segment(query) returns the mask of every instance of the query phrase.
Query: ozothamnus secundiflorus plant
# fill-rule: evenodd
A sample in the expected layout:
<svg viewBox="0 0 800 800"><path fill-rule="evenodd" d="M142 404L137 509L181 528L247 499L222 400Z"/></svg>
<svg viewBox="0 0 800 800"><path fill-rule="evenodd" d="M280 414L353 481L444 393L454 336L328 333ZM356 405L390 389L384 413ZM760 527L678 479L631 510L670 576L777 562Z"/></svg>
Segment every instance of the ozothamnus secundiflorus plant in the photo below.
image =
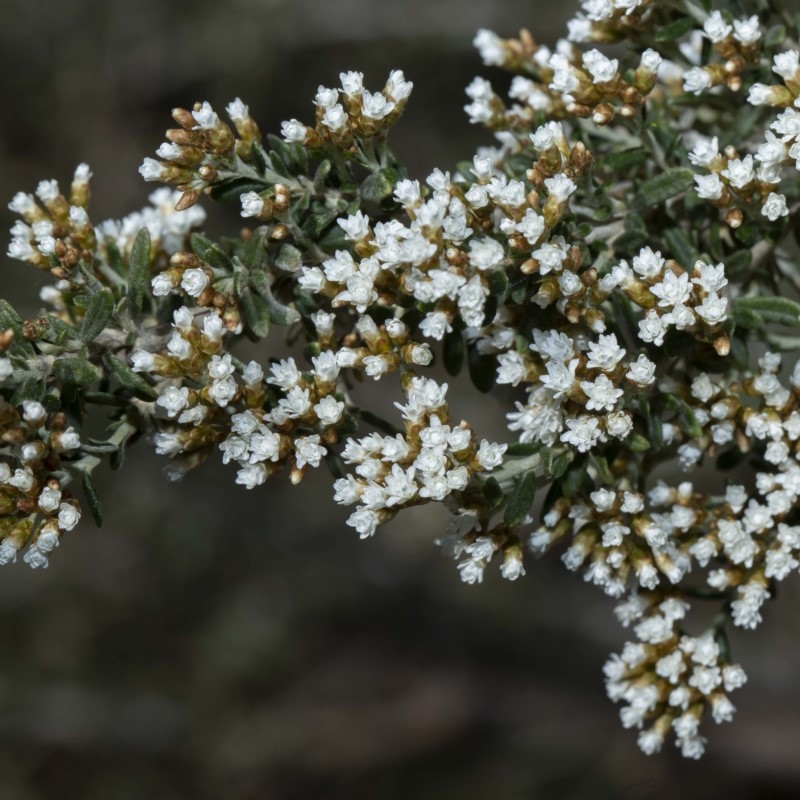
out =
<svg viewBox="0 0 800 800"><path fill-rule="evenodd" d="M712 10L710 0L587 0L553 51L524 31L514 40L481 30L474 40L485 62L514 72L507 102L479 77L467 87L469 119L492 130L497 141L466 161L416 181L386 142L413 89L400 70L376 93L364 87L361 72L343 73L338 88L318 88L313 119L286 121L279 136L263 137L243 101L227 106L228 124L206 102L172 112L176 126L140 170L145 180L165 182L142 212L99 224L88 215L90 168L79 165L68 193L51 180L10 202L22 219L13 226L9 255L50 273L56 281L40 295L47 308L36 319L23 319L3 300L0 307L0 562L46 566L63 533L74 529L86 507L100 524L103 514L91 475L104 462L117 470L134 440L152 440L174 480L213 454L236 466L236 482L251 490L282 472L296 485L310 469L330 469L335 502L354 507L347 523L365 538L411 505L443 502L453 515L439 542L467 583L480 583L493 561L505 579L519 579L532 557L557 548L566 566L617 599L616 615L634 636L605 666L608 692L646 753L658 752L671 730L684 756L702 755L701 718L728 722L735 711L728 695L747 680L726 643L727 625L755 628L776 584L800 567L800 337L800 273L795 240L800 219L800 63L797 18L770 0L743 0ZM482 441L469 422L452 418L436 360L453 376L466 369L479 393L503 384L518 388L507 416L510 443ZM201 199L239 204L247 227L217 242L202 235ZM387 420L352 399L352 386L381 380L398 388L397 413ZM689 615L694 602L714 603L718 613L708 631L693 629ZM93 406L111 419L105 439L93 439L84 429ZM265 341L262 360L245 363L235 355L239 340ZM303 358L287 358L286 339L302 350Z"/></svg>

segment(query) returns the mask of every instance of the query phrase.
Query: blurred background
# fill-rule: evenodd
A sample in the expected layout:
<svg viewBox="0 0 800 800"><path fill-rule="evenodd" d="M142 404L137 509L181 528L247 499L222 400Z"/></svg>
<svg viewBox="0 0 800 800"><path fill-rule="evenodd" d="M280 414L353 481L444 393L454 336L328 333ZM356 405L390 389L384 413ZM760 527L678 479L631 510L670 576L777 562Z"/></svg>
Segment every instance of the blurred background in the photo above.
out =
<svg viewBox="0 0 800 800"><path fill-rule="evenodd" d="M321 472L293 490L283 478L251 493L233 485L234 471L210 462L174 486L160 475L163 463L142 445L121 473L99 484L108 514L103 530L87 522L66 537L46 572L7 566L0 576L0 799L79 798L88 800L249 798L360 800L623 798L795 798L800 790L800 761L796 758L800 715L800 628L796 579L768 609L760 631L733 637L734 652L751 678L735 697L737 721L709 733L711 749L701 763L685 763L670 745L660 757L641 756L604 693L601 667L627 637L611 618L611 602L564 570L556 555L528 565L528 577L512 585L493 572L482 586L468 587L432 544L445 516L425 509L405 513L370 541L360 542L330 499L330 480ZM416 89L392 141L416 177L456 162L488 139L465 120L463 88L475 73L488 74L501 88L509 79L483 69L469 42L479 26L510 36L523 26L552 45L576 3L454 0L240 0L170 3L163 0L0 0L0 82L5 110L0 120L0 191L4 229L13 221L4 206L14 192L55 176L67 186L74 164L86 160L94 170L93 218L118 217L144 204L152 187L139 180L137 165L161 143L171 107L206 99L220 110L238 94L248 103L264 131L277 131L283 118L310 119L317 84L335 85L341 69L364 70L368 87L378 89L391 68L403 68ZM497 399L476 397L461 384L451 390L459 414L478 422L480 435L500 435L504 409ZM1 294L34 315L41 276L5 258ZM239 224L234 210L209 208L209 229Z"/></svg>

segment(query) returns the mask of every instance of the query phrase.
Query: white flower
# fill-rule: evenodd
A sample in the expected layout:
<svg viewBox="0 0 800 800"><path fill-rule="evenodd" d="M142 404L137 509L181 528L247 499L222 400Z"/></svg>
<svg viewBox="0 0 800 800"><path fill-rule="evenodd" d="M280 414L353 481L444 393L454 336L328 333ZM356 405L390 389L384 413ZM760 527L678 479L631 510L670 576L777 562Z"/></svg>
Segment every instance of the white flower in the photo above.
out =
<svg viewBox="0 0 800 800"><path fill-rule="evenodd" d="M715 200L720 199L724 188L719 176L716 172L708 175L695 175L694 179L697 185L697 190L698 196L704 199Z"/></svg>
<svg viewBox="0 0 800 800"><path fill-rule="evenodd" d="M347 95L355 96L362 92L363 88L363 73L354 71L350 71L346 72L342 72L339 76L343 92Z"/></svg>
<svg viewBox="0 0 800 800"><path fill-rule="evenodd" d="M395 104L393 101L388 101L384 95L379 92L373 94L366 90L362 91L362 114L368 118L378 120L382 119L387 116L394 110Z"/></svg>
<svg viewBox="0 0 800 800"><path fill-rule="evenodd" d="M354 215L351 215L346 218L338 218L337 223L345 233L348 239L352 241L359 241L367 237L370 231L369 226L369 217L365 216L359 209Z"/></svg>
<svg viewBox="0 0 800 800"><path fill-rule="evenodd" d="M759 21L757 16L753 14L750 18L741 20L734 20L733 24L734 30L734 38L741 43L745 45L751 45L756 43L761 37Z"/></svg>
<svg viewBox="0 0 800 800"><path fill-rule="evenodd" d="M282 389L287 392L297 385L301 377L300 373L293 358L289 358L273 363L270 370L271 375L266 382L278 386Z"/></svg>
<svg viewBox="0 0 800 800"><path fill-rule="evenodd" d="M56 180L44 180L39 182L36 190L36 194L41 201L46 204L52 202L58 198L60 194L60 189Z"/></svg>
<svg viewBox="0 0 800 800"><path fill-rule="evenodd" d="M725 277L724 266L721 262L716 265L711 265L698 260L695 264L695 272L699 272L699 276L693 278L692 282L708 293L714 292L718 292L728 284L727 278Z"/></svg>
<svg viewBox="0 0 800 800"><path fill-rule="evenodd" d="M592 22L588 19L581 16L571 18L567 22L568 33L567 37L569 41L579 43L591 40L592 32Z"/></svg>
<svg viewBox="0 0 800 800"><path fill-rule="evenodd" d="M169 295L171 291L175 288L171 277L166 273L159 273L151 279L151 288L153 295L157 297Z"/></svg>
<svg viewBox="0 0 800 800"><path fill-rule="evenodd" d="M406 80L402 70L391 70L385 89L385 90L393 101L397 103L401 102L409 97L413 88L413 82Z"/></svg>
<svg viewBox="0 0 800 800"><path fill-rule="evenodd" d="M493 469L501 465L503 460L503 455L507 448L506 444L491 443L486 440L482 440L476 456L478 461L484 469L489 470Z"/></svg>
<svg viewBox="0 0 800 800"><path fill-rule="evenodd" d="M693 93L698 95L707 89L711 87L712 83L711 77L707 71L698 67L693 67L684 74L684 91Z"/></svg>
<svg viewBox="0 0 800 800"><path fill-rule="evenodd" d="M466 583L471 585L477 583L482 583L485 566L485 562L477 560L469 559L458 564L461 580Z"/></svg>
<svg viewBox="0 0 800 800"><path fill-rule="evenodd" d="M244 193L240 196L241 208L241 216L246 218L257 217L262 213L264 206L264 200L258 193L252 191Z"/></svg>
<svg viewBox="0 0 800 800"><path fill-rule="evenodd" d="M714 43L719 43L724 41L730 36L733 31L732 26L726 23L720 11L716 10L706 19L703 25L703 31L706 37Z"/></svg>
<svg viewBox="0 0 800 800"><path fill-rule="evenodd" d="M580 385L582 389L587 396L586 409L599 411L604 410L612 411L617 401L623 394L623 390L616 388L606 375L601 374L593 381L581 381Z"/></svg>
<svg viewBox="0 0 800 800"><path fill-rule="evenodd" d="M347 116L341 104L337 104L330 107L326 108L321 123L334 132L341 130L344 126L347 120Z"/></svg>
<svg viewBox="0 0 800 800"><path fill-rule="evenodd" d="M141 174L145 181L160 181L164 172L164 167L162 163L150 157L146 157L139 168L139 173Z"/></svg>
<svg viewBox="0 0 800 800"><path fill-rule="evenodd" d="M219 118L208 102L203 102L200 109L191 112L194 119L197 124L193 129L196 130L209 130L213 129L219 125Z"/></svg>
<svg viewBox="0 0 800 800"><path fill-rule="evenodd" d="M215 403L221 407L225 407L233 398L236 394L237 388L235 381L229 378L222 380L215 380L208 388L208 392L210 397Z"/></svg>
<svg viewBox="0 0 800 800"><path fill-rule="evenodd" d="M731 603L731 609L733 613L733 621L735 625L754 630L762 620L760 612L760 607L771 595L764 587L756 583L748 583L738 589L738 599Z"/></svg>
<svg viewBox="0 0 800 800"><path fill-rule="evenodd" d="M308 133L308 128L295 118L281 122L281 134L286 142L293 143L304 143Z"/></svg>
<svg viewBox="0 0 800 800"><path fill-rule="evenodd" d="M181 286L187 294L193 297L199 297L209 284L209 278L205 270L198 268L191 268L184 271L181 281Z"/></svg>
<svg viewBox="0 0 800 800"><path fill-rule="evenodd" d="M662 346L665 335L668 329L667 325L654 309L650 309L644 319L639 322L639 338L646 342L651 342L657 346Z"/></svg>
<svg viewBox="0 0 800 800"><path fill-rule="evenodd" d="M42 490L39 496L38 501L39 508L46 513L52 513L59 509L62 495L59 489L46 486Z"/></svg>
<svg viewBox="0 0 800 800"><path fill-rule="evenodd" d="M280 438L265 425L259 425L256 432L251 434L248 441L250 452L249 460L251 464L262 462L268 460L274 462L278 461L280 457Z"/></svg>
<svg viewBox="0 0 800 800"><path fill-rule="evenodd" d="M60 447L64 450L72 450L80 448L81 444L78 433L72 427L68 427L65 431L63 431L60 437Z"/></svg>
<svg viewBox="0 0 800 800"><path fill-rule="evenodd" d="M174 456L182 452L183 446L180 439L177 434L168 432L159 432L155 438L155 451L157 455Z"/></svg>
<svg viewBox="0 0 800 800"><path fill-rule="evenodd" d="M749 88L748 101L752 106L771 105L773 98L773 87L760 83L755 83Z"/></svg>
<svg viewBox="0 0 800 800"><path fill-rule="evenodd" d="M688 275L685 271L678 275L670 271L666 271L661 282L651 286L650 291L659 299L658 306L669 308L684 304L689 298L691 294L691 286Z"/></svg>
<svg viewBox="0 0 800 800"><path fill-rule="evenodd" d="M9 210L21 216L27 217L31 214L36 212L37 206L33 196L23 192L17 192L8 206Z"/></svg>
<svg viewBox="0 0 800 800"><path fill-rule="evenodd" d="M556 121L551 121L539 127L530 137L535 149L541 153L553 147L557 146L557 143L564 140L564 135L561 123Z"/></svg>
<svg viewBox="0 0 800 800"><path fill-rule="evenodd" d="M322 398L314 407L314 411L322 425L333 425L340 421L343 415L345 406L344 402L336 400L334 396L329 395Z"/></svg>
<svg viewBox="0 0 800 800"><path fill-rule="evenodd" d="M57 531L48 526L48 527L42 530L36 542L35 547L42 553L50 553L53 549L59 545L59 535Z"/></svg>
<svg viewBox="0 0 800 800"><path fill-rule="evenodd" d="M606 415L606 429L609 435L621 440L626 439L633 429L633 423L630 414L625 411L616 411Z"/></svg>
<svg viewBox="0 0 800 800"><path fill-rule="evenodd" d="M505 52L503 46L502 41L498 35L492 31L485 29L479 29L476 34L473 40L473 45L479 52L484 64L488 66L502 66L505 60Z"/></svg>
<svg viewBox="0 0 800 800"><path fill-rule="evenodd" d="M264 483L268 476L266 469L262 464L255 464L242 467L237 473L236 484L241 485L250 490Z"/></svg>
<svg viewBox="0 0 800 800"><path fill-rule="evenodd" d="M521 221L515 224L514 229L523 235L529 244L533 245L537 244L545 230L545 225L544 218L532 209L528 208L525 213L525 215Z"/></svg>
<svg viewBox="0 0 800 800"><path fill-rule="evenodd" d="M583 64L590 73L595 84L608 82L614 79L617 73L618 63L617 59L610 60L599 51L594 49L583 54Z"/></svg>
<svg viewBox="0 0 800 800"><path fill-rule="evenodd" d="M60 529L64 531L71 531L77 525L81 515L80 510L68 503L62 503L59 507L57 522Z"/></svg>
<svg viewBox="0 0 800 800"><path fill-rule="evenodd" d="M249 117L249 107L238 97L226 106L226 110L229 116L234 123L241 123L246 121Z"/></svg>
<svg viewBox="0 0 800 800"><path fill-rule="evenodd" d="M323 86L319 86L315 98L315 103L321 108L328 109L332 108L336 105L338 97L338 90L327 88Z"/></svg>
<svg viewBox="0 0 800 800"><path fill-rule="evenodd" d="M562 203L566 201L572 193L576 191L577 187L572 180L562 173L560 173L551 178L547 178L544 182L550 197L553 197L557 202Z"/></svg>
<svg viewBox="0 0 800 800"><path fill-rule="evenodd" d="M359 508L351 514L347 521L348 525L355 528L362 539L374 535L378 524L378 517L375 512L366 508Z"/></svg>
<svg viewBox="0 0 800 800"><path fill-rule="evenodd" d="M695 308L695 312L709 325L715 325L724 322L727 317L726 313L727 305L727 299L719 297L716 292L710 292L703 300L701 305Z"/></svg>
<svg viewBox="0 0 800 800"><path fill-rule="evenodd" d="M791 50L783 53L775 54L774 61L773 71L785 80L789 80L796 79L798 71L800 73L800 53L796 50Z"/></svg>
<svg viewBox="0 0 800 800"><path fill-rule="evenodd" d="M416 180L404 179L395 184L394 195L395 200L406 208L415 206L420 202L421 196L420 183Z"/></svg>
<svg viewBox="0 0 800 800"><path fill-rule="evenodd" d="M470 263L478 269L483 270L488 270L499 265L503 260L505 256L505 252L501 244L495 240L490 238L484 238L480 239L472 239L470 243Z"/></svg>
<svg viewBox="0 0 800 800"><path fill-rule="evenodd" d="M747 681L747 676L743 669L739 664L723 666L723 684L726 692L730 692L742 687Z"/></svg>
<svg viewBox="0 0 800 800"><path fill-rule="evenodd" d="M718 139L716 136L710 139L703 137L698 138L689 154L689 160L694 165L708 168L713 161L719 156L719 148Z"/></svg>
<svg viewBox="0 0 800 800"><path fill-rule="evenodd" d="M566 425L568 430L561 434L560 440L577 448L579 452L586 452L592 448L600 438L602 433L599 427L599 422L597 418L589 415L582 415L576 418L570 418L566 419Z"/></svg>
<svg viewBox="0 0 800 800"><path fill-rule="evenodd" d="M632 259L632 264L633 270L646 279L653 279L661 275L666 260L661 255L660 251L655 252L649 247L645 247L640 250L639 254Z"/></svg>
<svg viewBox="0 0 800 800"><path fill-rule="evenodd" d="M46 416L46 409L40 402L36 401L27 400L22 402L23 414L23 419L29 424L37 427L44 423Z"/></svg>
<svg viewBox="0 0 800 800"><path fill-rule="evenodd" d="M743 159L731 159L728 163L727 168L722 171L722 176L727 178L732 186L737 189L742 189L746 187L754 180L755 176L753 166L753 155L748 155Z"/></svg>
<svg viewBox="0 0 800 800"><path fill-rule="evenodd" d="M133 372L150 372L154 366L154 359L153 354L145 351L135 351L131 356L131 361Z"/></svg>
<svg viewBox="0 0 800 800"><path fill-rule="evenodd" d="M555 399L559 399L571 391L575 382L575 373L579 360L573 359L567 364L557 361L550 361L546 364L547 374L540 377L541 384L550 391Z"/></svg>
<svg viewBox="0 0 800 800"><path fill-rule="evenodd" d="M521 555L518 550L507 550L505 554L504 561L500 568L502 577L508 580L514 581L526 574L523 564Z"/></svg>
<svg viewBox="0 0 800 800"><path fill-rule="evenodd" d="M233 366L230 354L227 353L223 356L213 355L207 367L207 373L212 380L224 380L230 377L235 371L235 367Z"/></svg>
<svg viewBox="0 0 800 800"><path fill-rule="evenodd" d="M662 63L662 56L655 50L648 48L641 54L641 68L651 73L657 73Z"/></svg>
<svg viewBox="0 0 800 800"><path fill-rule="evenodd" d="M12 477L8 478L6 481L7 484L17 489L21 492L26 493L33 489L35 482L34 477L29 467L26 467L22 469L16 469Z"/></svg>
<svg viewBox="0 0 800 800"><path fill-rule="evenodd" d="M630 363L629 370L626 374L626 377L633 382L642 385L650 385L654 383L655 379L655 363L651 361L643 354L638 357L637 361Z"/></svg>
<svg viewBox="0 0 800 800"><path fill-rule="evenodd" d="M545 275L552 271L560 271L567 256L563 241L557 241L562 237L554 237L556 238L542 244L532 255L539 263L539 270L540 274Z"/></svg>
<svg viewBox="0 0 800 800"><path fill-rule="evenodd" d="M783 194L771 192L764 201L762 206L761 213L773 222L784 216L788 216L789 212L787 205L785 196Z"/></svg>
<svg viewBox="0 0 800 800"><path fill-rule="evenodd" d="M262 382L264 375L261 365L254 361L250 361L243 370L242 376L245 383L251 386L257 386Z"/></svg>
<svg viewBox="0 0 800 800"><path fill-rule="evenodd" d="M303 437L297 437L294 442L295 452L295 460L297 468L301 469L307 465L315 468L319 466L321 458L327 453L326 448L320 445L320 436L317 434Z"/></svg>
<svg viewBox="0 0 800 800"><path fill-rule="evenodd" d="M607 335L600 335L597 342L589 342L589 356L586 364L587 368L597 368L608 372L612 371L624 356L626 351L618 345L616 335L612 333Z"/></svg>

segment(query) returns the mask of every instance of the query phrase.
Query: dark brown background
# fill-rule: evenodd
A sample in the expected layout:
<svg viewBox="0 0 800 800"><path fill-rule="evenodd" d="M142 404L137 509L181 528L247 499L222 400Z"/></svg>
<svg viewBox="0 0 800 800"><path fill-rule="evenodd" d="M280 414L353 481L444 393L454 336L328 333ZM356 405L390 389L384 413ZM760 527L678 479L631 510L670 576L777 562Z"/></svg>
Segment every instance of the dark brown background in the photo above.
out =
<svg viewBox="0 0 800 800"><path fill-rule="evenodd" d="M626 637L610 618L611 602L562 568L556 555L528 565L528 578L510 585L493 572L480 587L465 587L431 542L445 517L425 510L407 513L369 542L359 542L332 501L328 477L320 473L295 490L284 479L249 494L233 485L234 470L210 463L174 486L160 476L161 462L141 445L122 474L101 483L108 519L100 532L88 522L65 538L48 571L33 573L22 565L4 568L0 577L0 799L24 800L56 797L113 800L148 798L330 798L350 800L525 798L789 798L800 790L797 587L792 578L759 632L734 637L735 652L750 674L750 683L733 698L739 710L735 724L708 730L711 751L700 764L683 762L670 746L661 757L644 758L603 693L601 666ZM0 86L4 100L0 129L0 198L53 176L67 184L74 164L86 159L95 171L94 219L120 215L142 205L151 187L140 182L136 167L159 143L172 106L207 98L219 109L240 94L266 131L290 117L310 118L317 83L335 84L340 69L362 69L371 88L380 88L390 67L402 67L417 86L393 141L417 177L467 156L485 138L462 114L464 84L483 69L468 43L480 25L509 35L523 25L552 44L571 5L541 2L248 0L178 2L110 0L0 0ZM40 276L6 259L1 291L33 314ZM504 410L497 400L474 397L459 383L456 406L487 435L497 431ZM210 208L212 229L235 223L235 214ZM261 360L281 352L281 343L269 341Z"/></svg>

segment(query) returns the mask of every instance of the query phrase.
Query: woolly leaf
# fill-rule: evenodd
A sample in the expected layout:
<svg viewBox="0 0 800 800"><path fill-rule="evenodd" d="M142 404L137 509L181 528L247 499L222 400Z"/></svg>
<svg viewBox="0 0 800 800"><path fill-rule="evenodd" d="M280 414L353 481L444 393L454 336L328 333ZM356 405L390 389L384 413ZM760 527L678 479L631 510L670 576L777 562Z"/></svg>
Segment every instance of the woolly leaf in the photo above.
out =
<svg viewBox="0 0 800 800"><path fill-rule="evenodd" d="M534 501L536 489L536 474L533 469L516 478L514 489L509 499L504 516L504 524L510 527L519 524L529 512Z"/></svg>
<svg viewBox="0 0 800 800"><path fill-rule="evenodd" d="M106 326L112 317L114 306L113 296L110 289L104 289L90 296L83 318L79 333L82 340L87 343L94 341Z"/></svg>
<svg viewBox="0 0 800 800"><path fill-rule="evenodd" d="M138 323L141 319L144 300L147 291L150 274L150 263L151 241L148 229L144 226L137 234L132 247L128 268L128 288L127 295L130 312L134 321Z"/></svg>
<svg viewBox="0 0 800 800"><path fill-rule="evenodd" d="M671 168L641 184L634 199L633 207L638 210L646 209L660 204L671 198L684 192L694 185L694 171L686 168Z"/></svg>

